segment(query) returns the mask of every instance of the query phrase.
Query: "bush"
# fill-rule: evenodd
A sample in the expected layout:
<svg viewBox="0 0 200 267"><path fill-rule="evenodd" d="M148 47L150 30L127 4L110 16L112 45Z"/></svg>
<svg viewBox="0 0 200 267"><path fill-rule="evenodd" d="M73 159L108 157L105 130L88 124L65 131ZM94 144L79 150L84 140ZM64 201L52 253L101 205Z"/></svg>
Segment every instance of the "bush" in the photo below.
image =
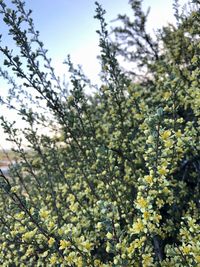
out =
<svg viewBox="0 0 200 267"><path fill-rule="evenodd" d="M12 51L7 47L0 48L5 59L4 64L8 71L1 69L1 76L5 78L10 86L9 98L1 101L11 108L16 110L26 123L26 127L20 130L14 124L1 117L2 125L10 141L15 145L14 150L17 156L17 164L12 166L9 178L1 172L0 207L0 265L5 266L160 266L200 266L200 204L199 200L200 188L200 108L199 76L200 72L200 51L199 33L200 25L199 1L195 0L189 12L179 13L175 4L177 26L169 25L162 29L154 39L145 30L146 16L141 9L141 1L129 1L136 17L132 23L126 16L119 17L125 27L114 29L119 39L117 44L110 41L104 18L105 11L97 3L96 16L100 23L99 37L100 41L102 70L101 75L102 85L95 89L79 68L75 68L69 58L65 61L71 73L71 84L67 87L61 83L54 73L50 60L31 19L31 12L26 10L24 4L21 0L12 1L16 8L11 9L1 0L0 11L19 52ZM119 54L133 61L145 74L122 71L117 60ZM93 88L94 93L86 95L88 89ZM25 139L29 149L22 147ZM16 78L15 81L10 75L11 71Z"/></svg>

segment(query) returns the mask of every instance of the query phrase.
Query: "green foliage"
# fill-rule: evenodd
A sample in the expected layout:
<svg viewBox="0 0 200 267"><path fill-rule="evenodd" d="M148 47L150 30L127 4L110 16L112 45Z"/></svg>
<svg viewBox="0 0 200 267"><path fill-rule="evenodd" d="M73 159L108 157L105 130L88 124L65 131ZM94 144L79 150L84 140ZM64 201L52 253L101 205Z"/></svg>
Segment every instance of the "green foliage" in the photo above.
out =
<svg viewBox="0 0 200 267"><path fill-rule="evenodd" d="M10 48L1 46L0 49L5 58L4 65L0 72L10 86L9 98L1 101L9 107L16 110L26 123L26 127L20 130L15 127L15 123L9 123L2 116L1 121L8 138L15 146L14 152L17 156L17 163L11 168L9 178L0 172L0 266L128 266L200 266L200 187L200 96L199 85L200 65L199 52L200 6L196 0L189 13L179 13L176 0L175 9L177 25L169 25L160 30L155 41L145 30L147 16L141 9L141 1L129 1L136 17L132 23L127 16L119 16L125 28L115 28L118 38L117 46L109 41L107 27L103 16L105 12L100 5L96 4L96 17L100 22L99 38L100 42L102 70L101 74L102 84L93 94L88 95L84 92L93 87L81 70L75 68L69 58L65 61L71 73L71 83L68 89L55 75L43 44L39 39L39 33L35 31L30 11L26 11L24 4L21 0L13 0L14 10L7 7L4 1L0 1L0 12L19 51L16 55ZM147 72L139 78L134 72L126 74L122 71L117 60L118 53L129 59ZM120 42L127 41L125 50L121 49ZM30 150L23 148L24 138ZM15 82L10 73L18 77ZM47 133L40 128L48 129Z"/></svg>

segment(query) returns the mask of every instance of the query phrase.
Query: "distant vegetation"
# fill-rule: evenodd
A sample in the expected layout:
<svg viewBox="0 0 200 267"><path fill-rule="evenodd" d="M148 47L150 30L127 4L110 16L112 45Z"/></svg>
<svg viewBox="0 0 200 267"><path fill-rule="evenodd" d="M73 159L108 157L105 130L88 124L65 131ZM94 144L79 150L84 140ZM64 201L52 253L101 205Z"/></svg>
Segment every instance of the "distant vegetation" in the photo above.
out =
<svg viewBox="0 0 200 267"><path fill-rule="evenodd" d="M15 157L16 159L16 154L11 150L6 150L8 151L0 151L0 167L2 163L3 162L7 161L12 160L10 161L14 160ZM3 164L4 166L4 163Z"/></svg>

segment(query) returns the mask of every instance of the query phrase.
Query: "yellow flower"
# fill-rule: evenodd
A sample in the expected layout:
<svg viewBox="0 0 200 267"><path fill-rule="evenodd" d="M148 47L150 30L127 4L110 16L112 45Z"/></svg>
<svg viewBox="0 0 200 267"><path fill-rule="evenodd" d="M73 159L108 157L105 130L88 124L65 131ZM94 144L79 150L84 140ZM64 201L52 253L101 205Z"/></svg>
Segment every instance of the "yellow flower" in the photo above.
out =
<svg viewBox="0 0 200 267"><path fill-rule="evenodd" d="M172 93L168 91L164 93L163 97L166 101L167 100L170 98L171 94Z"/></svg>
<svg viewBox="0 0 200 267"><path fill-rule="evenodd" d="M56 224L52 221L50 221L48 225L49 230L51 230L55 225Z"/></svg>
<svg viewBox="0 0 200 267"><path fill-rule="evenodd" d="M148 205L148 201L142 197L141 197L137 199L136 206L138 209L144 210Z"/></svg>
<svg viewBox="0 0 200 267"><path fill-rule="evenodd" d="M77 267L83 267L83 262L82 257L78 257L78 258L76 263Z"/></svg>
<svg viewBox="0 0 200 267"><path fill-rule="evenodd" d="M57 257L55 255L50 258L50 262L51 264L55 264L57 261Z"/></svg>
<svg viewBox="0 0 200 267"><path fill-rule="evenodd" d="M143 254L142 257L143 260L142 261L143 266L142 264L143 267L148 267L153 266L153 259L151 255L149 254Z"/></svg>
<svg viewBox="0 0 200 267"><path fill-rule="evenodd" d="M173 141L171 140L166 140L164 144L165 146L165 147L169 148L172 147L173 143Z"/></svg>
<svg viewBox="0 0 200 267"><path fill-rule="evenodd" d="M107 242L106 245L106 252L109 253L111 252L111 246L109 242Z"/></svg>
<svg viewBox="0 0 200 267"><path fill-rule="evenodd" d="M33 247L29 246L26 252L26 255L30 256L30 255L34 253L34 251Z"/></svg>
<svg viewBox="0 0 200 267"><path fill-rule="evenodd" d="M196 255L195 257L195 261L198 263L200 263L200 255Z"/></svg>
<svg viewBox="0 0 200 267"><path fill-rule="evenodd" d="M21 234L25 232L26 230L24 226L21 226L16 229L18 232L18 233L22 233Z"/></svg>
<svg viewBox="0 0 200 267"><path fill-rule="evenodd" d="M189 254L191 249L191 247L186 245L187 246L185 246L182 248L183 254Z"/></svg>
<svg viewBox="0 0 200 267"><path fill-rule="evenodd" d="M180 138L182 135L181 130L178 130L175 134L177 138Z"/></svg>
<svg viewBox="0 0 200 267"><path fill-rule="evenodd" d="M60 245L59 249L62 250L68 248L71 244L71 242L70 241L62 240L60 241Z"/></svg>
<svg viewBox="0 0 200 267"><path fill-rule="evenodd" d="M112 239L113 237L112 233L108 232L106 235L106 236L108 239Z"/></svg>
<svg viewBox="0 0 200 267"><path fill-rule="evenodd" d="M137 222L134 223L132 229L133 233L136 234L137 234L145 230L145 227L141 219L138 219Z"/></svg>
<svg viewBox="0 0 200 267"><path fill-rule="evenodd" d="M20 213L15 214L15 218L18 220L22 220L24 217L25 213L24 212L20 212Z"/></svg>
<svg viewBox="0 0 200 267"><path fill-rule="evenodd" d="M151 135L150 135L147 140L146 143L149 144L153 143L154 141L154 137Z"/></svg>
<svg viewBox="0 0 200 267"><path fill-rule="evenodd" d="M41 218L44 219L46 219L49 215L50 212L44 209L41 209L39 213Z"/></svg>
<svg viewBox="0 0 200 267"><path fill-rule="evenodd" d="M163 217L159 214L154 214L152 218L155 223L158 224L159 222L162 218Z"/></svg>
<svg viewBox="0 0 200 267"><path fill-rule="evenodd" d="M100 230L102 229L102 223L100 222L98 222L96 226L97 229Z"/></svg>
<svg viewBox="0 0 200 267"><path fill-rule="evenodd" d="M33 216L33 214L35 210L32 206L30 209L31 216L32 214Z"/></svg>
<svg viewBox="0 0 200 267"><path fill-rule="evenodd" d="M153 179L152 175L146 175L144 178L145 180L148 184L152 184L153 183Z"/></svg>
<svg viewBox="0 0 200 267"><path fill-rule="evenodd" d="M134 252L135 248L135 242L131 243L131 244L127 249L128 254L130 254L130 257L133 252Z"/></svg>
<svg viewBox="0 0 200 267"><path fill-rule="evenodd" d="M85 250L90 251L92 247L92 244L87 241L83 242L81 243L83 244L81 244Z"/></svg>
<svg viewBox="0 0 200 267"><path fill-rule="evenodd" d="M55 243L55 239L51 237L48 241L48 243L50 247Z"/></svg>
<svg viewBox="0 0 200 267"><path fill-rule="evenodd" d="M163 189L163 193L167 195L171 192L170 191L169 188L165 186Z"/></svg>
<svg viewBox="0 0 200 267"><path fill-rule="evenodd" d="M30 241L34 236L36 233L37 229L35 229L35 230L27 232L22 235L22 240L26 241Z"/></svg>
<svg viewBox="0 0 200 267"><path fill-rule="evenodd" d="M70 252L68 256L64 258L66 261L66 263L70 265L70 264L74 263L74 260L77 259L76 254L75 252Z"/></svg>
<svg viewBox="0 0 200 267"><path fill-rule="evenodd" d="M143 236L142 238L138 239L138 238L133 241L127 249L127 251L129 255L129 257L133 257L130 255L136 250L134 249L140 248L142 247L146 239L147 238Z"/></svg>
<svg viewBox="0 0 200 267"><path fill-rule="evenodd" d="M159 197L156 201L156 203L158 207L159 208L163 207L164 203L165 202L161 199Z"/></svg>
<svg viewBox="0 0 200 267"><path fill-rule="evenodd" d="M48 251L43 252L40 256L43 258L46 258L48 255Z"/></svg>
<svg viewBox="0 0 200 267"><path fill-rule="evenodd" d="M169 130L165 130L167 131L164 131L161 135L162 140L167 140L171 135L171 131Z"/></svg>
<svg viewBox="0 0 200 267"><path fill-rule="evenodd" d="M73 203L75 204L71 204L69 207L71 211L76 212L78 210L79 204L77 203Z"/></svg>
<svg viewBox="0 0 200 267"><path fill-rule="evenodd" d="M101 261L97 259L95 260L94 261L94 266L96 267L100 266L101 262Z"/></svg>
<svg viewBox="0 0 200 267"><path fill-rule="evenodd" d="M146 210L143 214L143 216L144 220L148 220L150 217L150 213L147 211Z"/></svg>
<svg viewBox="0 0 200 267"><path fill-rule="evenodd" d="M161 175L166 175L168 171L168 169L164 166L160 167L158 167L158 173Z"/></svg>
<svg viewBox="0 0 200 267"><path fill-rule="evenodd" d="M58 233L59 235L63 235L64 233L64 231L61 227L59 230L58 228Z"/></svg>
<svg viewBox="0 0 200 267"><path fill-rule="evenodd" d="M76 202L75 201L75 196L71 194L70 193L67 199L67 201L71 202L72 203Z"/></svg>

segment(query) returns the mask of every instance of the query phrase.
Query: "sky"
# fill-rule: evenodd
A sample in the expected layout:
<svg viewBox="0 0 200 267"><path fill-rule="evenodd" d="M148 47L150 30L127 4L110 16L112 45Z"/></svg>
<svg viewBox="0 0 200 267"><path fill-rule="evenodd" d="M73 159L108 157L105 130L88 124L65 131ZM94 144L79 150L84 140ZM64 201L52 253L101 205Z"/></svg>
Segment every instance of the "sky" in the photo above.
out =
<svg viewBox="0 0 200 267"><path fill-rule="evenodd" d="M36 28L39 29L41 37L49 51L50 56L53 58L56 69L62 74L66 68L62 63L68 54L70 54L74 63L83 65L86 74L92 79L96 80L100 69L98 62L96 58L99 53L97 30L99 26L98 21L93 18L95 14L95 8L94 0L59 0L55 1L43 0L27 0L27 7L33 10L33 16ZM167 21L173 21L173 12L172 8L173 0L143 0L144 11L150 6L151 8L151 12L149 18L149 29L156 29L167 23ZM133 15L128 4L128 0L99 0L99 2L107 12L106 17L107 22L109 22L116 18L118 13ZM110 23L111 26L115 24L114 23ZM180 3L185 1L181 0Z"/></svg>
<svg viewBox="0 0 200 267"><path fill-rule="evenodd" d="M67 71L67 67L62 63L69 53L73 63L82 65L85 74L95 83L98 79L98 75L100 71L100 67L97 58L98 53L99 55L98 38L96 31L99 27L98 21L93 18L95 14L95 8L94 0L58 0L54 1L46 0L26 0L26 7L34 12L32 15L36 29L40 31L40 38L48 50L48 54L52 59L52 61L58 75L62 75ZM149 7L151 7L149 18L148 30L152 31L157 29L169 22L173 22L173 10L172 8L173 0L143 0L143 6L145 11ZM100 3L106 11L106 20L110 26L114 26L113 20L117 17L117 14L127 14L131 16L132 13L128 4L128 0L99 0ZM9 148L9 144L5 142L5 137L0 125L0 145L5 148ZM9 119L13 119L13 113L9 113L6 109L0 106L0 115L5 115ZM6 89L4 82L0 79L0 96ZM0 33L5 31L5 26L1 19L0 24ZM187 0L181 0L180 5L184 4ZM9 4L11 0L5 0L5 2ZM8 45L9 47L9 38L6 38Z"/></svg>

